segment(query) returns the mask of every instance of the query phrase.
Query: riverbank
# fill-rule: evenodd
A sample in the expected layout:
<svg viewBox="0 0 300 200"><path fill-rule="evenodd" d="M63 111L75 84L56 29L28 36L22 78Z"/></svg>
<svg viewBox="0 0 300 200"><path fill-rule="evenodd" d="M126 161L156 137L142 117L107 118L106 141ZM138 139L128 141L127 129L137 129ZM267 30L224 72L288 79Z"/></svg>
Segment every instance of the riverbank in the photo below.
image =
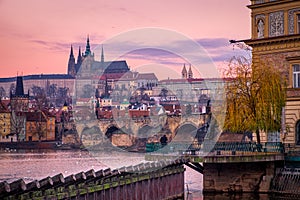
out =
<svg viewBox="0 0 300 200"><path fill-rule="evenodd" d="M21 149L59 149L63 150L72 149L79 149L80 147L80 145L74 144L61 144L61 142L57 141L26 141L22 142L0 142L0 149L8 149L12 150L17 149L23 150Z"/></svg>

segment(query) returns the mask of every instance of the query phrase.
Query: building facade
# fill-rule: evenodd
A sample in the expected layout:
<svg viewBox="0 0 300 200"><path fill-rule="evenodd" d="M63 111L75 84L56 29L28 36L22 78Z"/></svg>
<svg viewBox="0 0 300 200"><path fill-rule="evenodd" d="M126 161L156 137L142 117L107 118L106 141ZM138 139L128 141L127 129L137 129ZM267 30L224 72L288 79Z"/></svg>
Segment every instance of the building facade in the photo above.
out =
<svg viewBox="0 0 300 200"><path fill-rule="evenodd" d="M281 140L285 143L292 147L300 148L300 1L286 0L251 0L251 5L247 6L251 9L251 26L252 30L250 39L244 42L252 47L253 65L254 67L263 61L271 67L273 67L281 72L283 77L287 79L287 97L283 125L285 126L281 132ZM263 139L267 140L267 136Z"/></svg>
<svg viewBox="0 0 300 200"><path fill-rule="evenodd" d="M48 113L41 111L37 112L26 112L26 136L26 141L52 141L56 139L55 136L55 116L49 115Z"/></svg>
<svg viewBox="0 0 300 200"><path fill-rule="evenodd" d="M10 135L11 125L11 114L5 103L3 103L0 99L0 142L5 142L13 140L11 134Z"/></svg>

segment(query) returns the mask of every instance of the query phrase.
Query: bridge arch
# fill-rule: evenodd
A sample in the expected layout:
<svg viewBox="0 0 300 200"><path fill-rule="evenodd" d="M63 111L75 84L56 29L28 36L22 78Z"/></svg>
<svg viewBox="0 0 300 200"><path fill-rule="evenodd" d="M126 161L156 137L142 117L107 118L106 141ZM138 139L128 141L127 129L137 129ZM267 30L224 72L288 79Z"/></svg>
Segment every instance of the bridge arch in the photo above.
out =
<svg viewBox="0 0 300 200"><path fill-rule="evenodd" d="M111 126L108 126L105 132L105 136L108 138L112 138L110 137L114 134L120 133L124 133L123 132L121 129L114 125L109 125Z"/></svg>
<svg viewBox="0 0 300 200"><path fill-rule="evenodd" d="M136 135L140 138L147 138L152 135L154 134L153 131L153 127L148 125L145 125L141 127L138 129L138 135Z"/></svg>
<svg viewBox="0 0 300 200"><path fill-rule="evenodd" d="M175 134L172 140L173 141L177 141L177 142L181 141L185 141L192 142L197 133L197 125L194 124L194 123L188 122L190 123L185 123L180 125L175 131Z"/></svg>
<svg viewBox="0 0 300 200"><path fill-rule="evenodd" d="M80 139L83 143L87 143L91 141L97 141L101 139L103 134L102 133L99 127L95 125L90 127L86 126L82 129L82 131L80 135Z"/></svg>

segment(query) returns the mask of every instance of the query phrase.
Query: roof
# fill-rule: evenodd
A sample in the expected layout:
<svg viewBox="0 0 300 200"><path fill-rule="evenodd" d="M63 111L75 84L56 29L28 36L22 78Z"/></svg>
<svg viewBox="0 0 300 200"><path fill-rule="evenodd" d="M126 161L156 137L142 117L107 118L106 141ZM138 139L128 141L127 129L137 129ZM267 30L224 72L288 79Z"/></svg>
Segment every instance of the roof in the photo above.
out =
<svg viewBox="0 0 300 200"><path fill-rule="evenodd" d="M104 63L106 67L104 73L116 73L125 72L129 71L129 68L125 60L121 61L120 61L104 62Z"/></svg>
<svg viewBox="0 0 300 200"><path fill-rule="evenodd" d="M73 79L75 78L70 75L66 74L37 74L33 75L29 75L23 76L23 80L32 80L55 79ZM16 82L17 78L18 77L10 77L6 78L0 78L0 82Z"/></svg>
<svg viewBox="0 0 300 200"><path fill-rule="evenodd" d="M42 112L27 112L25 113L26 115L26 119L27 121L36 122L46 122L47 120L45 116Z"/></svg>
<svg viewBox="0 0 300 200"><path fill-rule="evenodd" d="M100 70L100 73L103 69L104 70L104 74L115 73L125 73L131 70L129 68L126 61L124 60L120 60L122 61L116 61L104 62L94 61L92 65L92 70L97 72L97 70ZM79 73L81 73L80 70L79 68Z"/></svg>
<svg viewBox="0 0 300 200"><path fill-rule="evenodd" d="M138 74L136 79L140 79L153 80L158 80L155 74L153 73L140 73Z"/></svg>
<svg viewBox="0 0 300 200"><path fill-rule="evenodd" d="M106 73L102 75L99 79L101 80L112 79L117 79L121 78L124 74L124 72L122 73L123 72L119 73Z"/></svg>

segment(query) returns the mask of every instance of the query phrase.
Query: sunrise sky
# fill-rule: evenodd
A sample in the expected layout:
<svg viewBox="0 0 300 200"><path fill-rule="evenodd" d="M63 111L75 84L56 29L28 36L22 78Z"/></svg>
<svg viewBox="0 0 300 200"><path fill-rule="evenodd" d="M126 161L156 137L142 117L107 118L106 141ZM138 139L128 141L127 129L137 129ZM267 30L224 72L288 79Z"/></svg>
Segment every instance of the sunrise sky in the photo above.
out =
<svg viewBox="0 0 300 200"><path fill-rule="evenodd" d="M19 74L27 75L31 74L66 73L70 46L73 45L76 59L79 45L84 52L87 34L90 38L91 47L95 52L96 60L100 60L100 54L99 47L104 43L105 60L113 58L109 55L114 55L116 49L126 49L134 44L137 49L145 42L135 38L136 30L146 30L150 27L155 27L156 29L169 30L194 41L202 47L212 59L216 66L223 65L233 56L242 52L238 48L234 48L227 40L232 39L250 39L250 13L247 6L251 2L247 0L191 0L187 1L177 0L153 0L149 1L133 0L128 1L122 0L115 0L111 1L97 0L82 1L76 0L62 0L58 1L48 0L0 0L0 59L0 77L10 77ZM180 69L187 58L179 58L172 53L155 49L142 49L136 50L131 48L130 51L118 56L126 60L131 69L140 71L163 67ZM162 48L168 50L167 46L182 45L177 48L188 50L185 42L179 41L176 37L166 40L162 37L153 34L152 39L165 46ZM131 33L131 37L120 37L127 33ZM120 42L112 46L111 40ZM165 74L172 76L166 69Z"/></svg>

